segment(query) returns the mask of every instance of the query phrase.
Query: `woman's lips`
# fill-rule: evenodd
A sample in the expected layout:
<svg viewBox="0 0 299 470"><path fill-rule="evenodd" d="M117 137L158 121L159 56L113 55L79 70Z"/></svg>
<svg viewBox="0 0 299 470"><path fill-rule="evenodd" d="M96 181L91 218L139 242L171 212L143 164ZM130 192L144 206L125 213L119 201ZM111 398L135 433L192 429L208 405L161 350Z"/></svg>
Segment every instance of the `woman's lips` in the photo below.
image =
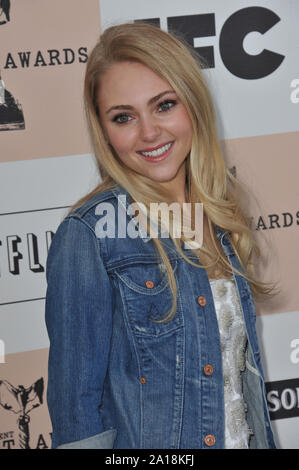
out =
<svg viewBox="0 0 299 470"><path fill-rule="evenodd" d="M168 142L168 143L154 147L149 149L145 149L141 151L137 151L137 152L141 157L147 161L156 162L158 162L164 160L170 153L172 149L174 142Z"/></svg>

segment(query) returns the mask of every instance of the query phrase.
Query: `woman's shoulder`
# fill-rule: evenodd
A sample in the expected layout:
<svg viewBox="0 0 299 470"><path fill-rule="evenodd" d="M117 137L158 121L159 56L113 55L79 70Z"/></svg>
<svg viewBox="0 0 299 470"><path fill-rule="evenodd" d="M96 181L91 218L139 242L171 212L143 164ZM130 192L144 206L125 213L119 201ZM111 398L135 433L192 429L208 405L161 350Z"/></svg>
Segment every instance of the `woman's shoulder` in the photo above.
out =
<svg viewBox="0 0 299 470"><path fill-rule="evenodd" d="M78 204L67 214L66 218L70 218L73 217L81 219L85 219L87 215L91 213L95 213L98 205L105 202L109 202L114 205L117 201L118 195L122 193L120 186L116 186L109 189L104 190L100 190L89 197L82 202Z"/></svg>
<svg viewBox="0 0 299 470"><path fill-rule="evenodd" d="M81 246L85 249L89 246L98 246L95 243L97 223L100 217L109 207L115 212L115 208L117 201L118 194L121 193L121 189L116 187L101 191L101 188L90 196L83 199L72 208L63 218L58 225L50 246L48 260L48 264L51 264L52 260L62 257L66 254L77 253L81 250L77 247Z"/></svg>
<svg viewBox="0 0 299 470"><path fill-rule="evenodd" d="M93 236L97 236L99 225L109 221L110 225L117 220L120 213L120 211L127 212L130 201L130 197L127 191L119 185L115 185L103 190L100 188L92 193L88 196L80 201L65 215L56 232L62 233L63 231L68 233L81 232L93 232Z"/></svg>

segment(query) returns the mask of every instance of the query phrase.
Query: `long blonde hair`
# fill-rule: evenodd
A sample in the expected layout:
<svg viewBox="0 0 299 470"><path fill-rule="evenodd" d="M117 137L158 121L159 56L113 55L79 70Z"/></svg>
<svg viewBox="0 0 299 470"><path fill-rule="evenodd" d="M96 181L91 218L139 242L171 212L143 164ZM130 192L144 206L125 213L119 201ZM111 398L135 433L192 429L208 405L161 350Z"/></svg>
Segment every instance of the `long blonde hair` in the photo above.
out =
<svg viewBox="0 0 299 470"><path fill-rule="evenodd" d="M88 126L92 143L102 180L98 187L78 202L74 207L79 206L94 195L118 185L125 188L134 201L142 202L148 209L151 202L172 202L164 189L157 183L136 173L124 165L106 139L100 120L97 104L102 75L115 63L133 61L145 65L170 84L185 107L191 120L194 132L190 154L186 160L186 183L188 202L195 203L202 202L208 223L211 239L218 256L214 263L221 266L228 273L233 269L218 244L214 228L215 224L227 233L242 268L241 275L248 280L254 294L270 294L273 289L271 285L257 280L254 275L252 259L254 253L260 254L248 222L237 200L235 190L240 186L237 180L225 166L220 147L213 102L201 70L203 64L193 50L186 45L182 39L150 25L142 23L130 23L111 27L105 30L89 56L86 71L84 87L85 107ZM162 244L158 238L152 238L166 268L170 287L173 294L173 306L163 321L170 321L176 313L177 288L172 268ZM174 243L181 256L188 262L200 268L207 266L193 262L186 256L181 247L182 239L172 238Z"/></svg>

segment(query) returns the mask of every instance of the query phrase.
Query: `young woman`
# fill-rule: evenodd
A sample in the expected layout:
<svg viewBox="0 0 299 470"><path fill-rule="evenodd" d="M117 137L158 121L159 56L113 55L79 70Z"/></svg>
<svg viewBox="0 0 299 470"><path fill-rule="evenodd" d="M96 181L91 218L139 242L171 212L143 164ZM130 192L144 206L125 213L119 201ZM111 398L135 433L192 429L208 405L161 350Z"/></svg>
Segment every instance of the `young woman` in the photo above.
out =
<svg viewBox="0 0 299 470"><path fill-rule="evenodd" d="M270 448L275 447L267 408L263 375L255 327L255 311L252 294L269 294L269 287L255 279L252 267L253 254L256 248L251 232L235 195L236 180L225 167L219 147L213 103L202 75L199 59L176 37L147 24L126 24L106 29L90 55L85 77L85 99L89 129L103 182L94 191L79 202L58 228L50 249L47 268L48 288L46 306L46 322L50 339L48 405L53 427L53 448ZM169 208L175 202L183 213L187 202L191 205L191 228L203 234L203 243L193 243L183 229L177 232L178 218L170 212L169 236L162 236L165 220L163 214L152 225L152 203L163 203ZM202 204L204 217L199 231L195 220L197 204Z"/></svg>

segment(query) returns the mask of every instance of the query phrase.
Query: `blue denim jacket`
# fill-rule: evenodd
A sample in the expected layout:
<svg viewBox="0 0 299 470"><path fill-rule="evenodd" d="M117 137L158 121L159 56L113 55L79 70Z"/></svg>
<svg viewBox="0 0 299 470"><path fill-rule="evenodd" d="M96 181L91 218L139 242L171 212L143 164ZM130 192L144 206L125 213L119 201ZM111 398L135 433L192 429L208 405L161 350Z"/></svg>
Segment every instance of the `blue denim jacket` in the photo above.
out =
<svg viewBox="0 0 299 470"><path fill-rule="evenodd" d="M127 210L131 200L123 188L117 187L94 197L70 214L60 225L51 244L47 265L46 323L50 340L47 400L53 427L52 448L102 448L193 449L208 448L206 436L212 434L214 444L209 448L224 448L224 400L221 351L217 320L210 284L205 270L191 265L178 254L170 238L163 240L175 274L178 290L176 315L172 321L165 323L152 321L163 317L171 307L172 295L153 243L149 236L103 238L97 237L99 221L106 203L113 204L116 216L116 234L119 220L133 221ZM234 275L243 311L248 338L245 370L242 374L243 394L248 407L247 421L254 434L250 440L250 448L275 448L265 396L265 389L255 325L256 314L249 286L242 276ZM223 249L231 264L240 270L240 265L227 237L217 228L215 228ZM213 373L205 376L204 367L207 363L213 365ZM185 247L185 253L197 261L192 250ZM198 304L198 296L206 297L206 305ZM148 280L152 281L152 289L145 286Z"/></svg>

